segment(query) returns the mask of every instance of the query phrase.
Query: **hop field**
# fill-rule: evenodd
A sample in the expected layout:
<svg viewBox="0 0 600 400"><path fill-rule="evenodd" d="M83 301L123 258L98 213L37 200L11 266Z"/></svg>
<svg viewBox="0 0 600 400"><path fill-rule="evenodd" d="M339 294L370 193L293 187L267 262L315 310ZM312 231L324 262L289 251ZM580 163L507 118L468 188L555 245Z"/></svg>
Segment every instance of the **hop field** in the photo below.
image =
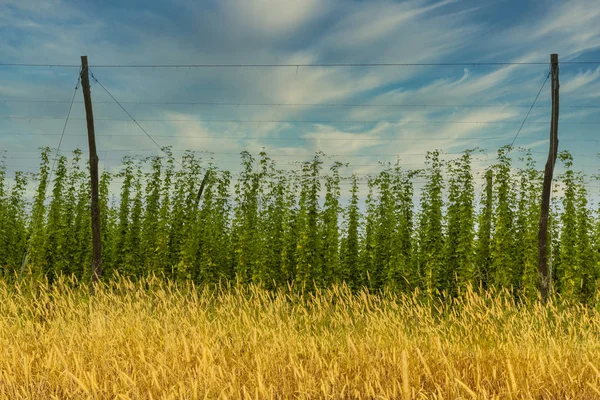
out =
<svg viewBox="0 0 600 400"><path fill-rule="evenodd" d="M137 399L276 398L519 399L600 399L600 315L596 310L580 305L567 305L556 299L545 306L535 301L517 304L505 292L477 294L468 289L453 300L434 299L417 293L409 295L353 293L343 285L305 295L290 287L273 293L255 286L225 287L213 289L167 283L153 277L135 283L125 278L101 286L92 297L85 287L61 279L54 285L0 283L0 398L6 399Z"/></svg>

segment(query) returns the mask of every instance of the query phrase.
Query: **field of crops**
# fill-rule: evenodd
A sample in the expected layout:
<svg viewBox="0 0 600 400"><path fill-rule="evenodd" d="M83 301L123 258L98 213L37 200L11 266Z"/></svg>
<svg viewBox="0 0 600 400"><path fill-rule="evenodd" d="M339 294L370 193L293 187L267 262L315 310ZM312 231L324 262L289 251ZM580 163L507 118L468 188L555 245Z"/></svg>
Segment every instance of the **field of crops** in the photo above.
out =
<svg viewBox="0 0 600 400"><path fill-rule="evenodd" d="M589 399L600 398L600 315L596 310L550 302L546 307L537 302L515 305L506 293L477 295L469 290L448 302L412 296L353 294L344 286L304 295L291 289L272 292L252 286L223 288L213 291L148 279L135 283L121 279L89 296L86 287L77 288L60 280L51 289L44 285L0 285L0 399L89 399L318 398L559 399Z"/></svg>
<svg viewBox="0 0 600 400"><path fill-rule="evenodd" d="M467 286L510 290L514 297L536 299L538 291L538 230L542 179L529 151L504 147L498 149L496 161L477 176L472 167L477 151L471 149L450 157L437 150L426 153L424 170L405 170L400 159L396 165L383 165L376 174L365 176L343 174L346 165L321 153L292 169L281 170L264 151L256 158L248 152L241 152L241 173L236 176L189 151L178 159L165 148L166 156L141 159L124 157L121 171L103 171L100 183L100 214L104 278L107 282L115 273L132 278L155 274L181 283L191 281L198 285L237 281L273 289L291 284L324 289L343 282L355 291L365 287L375 292L387 288L406 294L418 289L428 293L445 292L454 295ZM91 252L90 185L81 151L75 151L70 159L61 155L54 161L51 149L42 149L39 173L31 175L17 172L12 176L0 159L0 275L11 279L16 276L47 277L51 280L61 274L89 281ZM593 305L600 285L600 220L593 193L588 193L587 176L575 170L572 156L566 150L560 153L561 173L557 175L549 225L553 288L566 299Z"/></svg>
<svg viewBox="0 0 600 400"><path fill-rule="evenodd" d="M345 165L320 153L294 170L281 171L265 152L257 159L245 151L241 155L242 172L236 177L187 151L179 163L165 148L167 156L144 159L125 158L120 173L102 172L100 198L104 274L95 296L89 294L91 243L89 203L90 188L80 151L58 157L53 171L50 149L43 149L39 173L8 175L6 165L0 163L0 398L13 399L309 398L570 399L600 398L600 217L585 184L586 176L575 171L570 153L559 154L563 172L557 176L550 219L550 257L552 261L553 296L547 306L538 301L537 238L541 176L528 151L499 148L496 162L477 179L472 168L474 149L447 160L439 150L426 153L424 170L404 170L401 164L388 165L372 176L342 175ZM476 184L482 190L479 200L474 193Z"/></svg>

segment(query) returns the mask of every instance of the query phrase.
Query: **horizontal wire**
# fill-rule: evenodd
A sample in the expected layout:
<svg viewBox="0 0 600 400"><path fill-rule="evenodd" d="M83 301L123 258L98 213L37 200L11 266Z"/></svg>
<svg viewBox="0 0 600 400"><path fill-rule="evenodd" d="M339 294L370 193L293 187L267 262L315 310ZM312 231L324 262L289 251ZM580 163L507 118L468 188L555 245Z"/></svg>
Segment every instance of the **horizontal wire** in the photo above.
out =
<svg viewBox="0 0 600 400"><path fill-rule="evenodd" d="M300 172L301 163L290 163L286 164L276 165L275 173L286 172ZM471 170L475 181L482 180L484 173L490 168L494 166L491 163ZM341 179L350 179L354 175L360 178L374 178L378 176L379 172L354 173L349 176L340 176ZM237 178L246 170L239 170L223 168L218 169L222 172L229 172L233 178ZM363 166L367 166L383 168L393 168L397 166L394 164L378 164L376 165L349 165L348 168ZM417 166L420 168L408 169L405 171L416 170L421 170L427 167L424 163L416 164L417 163L407 164L400 163L399 167L410 166ZM34 167L29 169L19 169L14 171L27 172L35 172L39 171L39 168ZM331 175L326 173L319 176L320 180L326 178ZM115 178L110 180L113 182L120 182L124 179ZM413 179L412 183L422 184L423 183L427 183L427 181L414 181ZM260 170L259 166L255 164L254 173ZM445 170L442 170L442 175L448 174L449 172ZM218 163L211 163L214 165L218 168ZM560 178L556 178L555 181L560 182ZM591 188L600 188L600 186L594 186ZM585 184L586 185L594 182L590 181ZM577 172L584 172L582 171L574 170ZM594 174L589 176L593 178Z"/></svg>
<svg viewBox="0 0 600 400"><path fill-rule="evenodd" d="M153 137L181 138L198 139L218 139L257 140L261 139L266 140L288 140L311 141L401 141L426 141L449 140L501 140L508 139L508 136L496 137L463 137L459 138L455 137L429 138L418 137L414 138L313 138L291 137L267 137L255 136L251 137L231 136L205 136L183 135L161 135L153 134ZM12 133L0 132L0 136L4 135L27 136L56 136L60 134L33 133ZM117 137L121 138L128 137L144 137L147 135L137 134L97 134L96 137ZM85 138L82 135L70 134L66 134L65 136ZM548 139L545 137L529 137L529 139L539 140ZM600 141L600 139L589 140L592 141Z"/></svg>
<svg viewBox="0 0 600 400"><path fill-rule="evenodd" d="M374 164L355 164L349 163L348 166L349 168L358 167L372 167L387 168L395 165L390 163ZM289 161L291 162L277 164L276 167L285 166L300 166L300 165L311 161L295 161L297 162ZM227 164L240 165L241 161L214 160L215 165L223 164ZM414 167L417 166L421 167L425 167L424 162L418 163L408 163L400 162L399 166L410 166ZM14 164L18 166L20 164ZM102 159L99 160L102 161Z"/></svg>
<svg viewBox="0 0 600 400"><path fill-rule="evenodd" d="M426 153L399 153L377 154L362 154L342 153L330 154L326 153L322 150L314 150L316 152L300 154L286 154L288 153L275 154L269 153L269 148L263 151L265 151L268 157L275 155L280 156L308 156L312 157L319 153L323 153L324 157L342 156L347 157L381 156L391 156L416 155L426 155ZM184 152L189 151L195 153L201 153L221 155L239 155L243 152L247 151L253 154L259 154L259 151L240 150L239 152L223 152L207 150L175 149L168 149L172 152ZM99 152L160 152L156 149L108 149L106 150L99 150ZM13 153L40 153L40 150L0 150L0 157L2 157L2 152ZM465 152L444 152L439 155L463 155ZM75 150L60 150L61 153L71 153ZM535 153L546 154L545 152L533 152ZM485 151L481 153L485 155ZM280 150L276 148L273 150Z"/></svg>
<svg viewBox="0 0 600 400"><path fill-rule="evenodd" d="M312 67L388 67L433 66L493 66L516 65L548 65L548 62L456 62L454 63L449 62L445 63L299 63L295 64L285 63L258 63L254 64L250 63L233 64L225 63L187 64L107 64L89 65L90 68L175 68L277 68L282 67L289 68ZM0 63L0 66L13 67L38 67L61 68L79 68L80 64L54 64L32 63Z"/></svg>
<svg viewBox="0 0 600 400"><path fill-rule="evenodd" d="M276 172L277 174L289 172L300 172L300 163L296 164L291 163L287 164L280 164L275 167L277 167ZM493 165L489 165L484 168L472 170L473 176L476 183L483 180L484 173ZM371 179L377 177L378 173L374 171L369 173L354 173L359 179L359 183L367 183L368 181L361 178L366 178ZM407 164L403 163L399 165L399 167L414 166L418 166L418 168L413 168L403 169L406 171L423 170L427 166L423 164ZM242 170L237 171L226 168L219 168L220 171L230 173L232 178L239 178ZM388 168L395 168L396 164L391 164L374 165L371 167ZM20 168L19 171L33 173L39 171L39 168L26 170ZM114 178L111 179L111 183L115 183L122 182L124 179ZM411 182L418 185L427 183L427 181L416 181L412 180ZM347 168L358 167L362 165L349 165ZM260 169L257 165L252 171L257 171ZM341 179L351 179L347 176L341 176ZM320 176L321 180L328 176ZM218 167L218 163L211 163L212 164ZM340 185L343 186L345 182L341 181ZM349 185L352 183L347 183L345 184Z"/></svg>
<svg viewBox="0 0 600 400"><path fill-rule="evenodd" d="M136 118L137 121L148 122L190 122L213 123L259 123L257 124L266 123L314 124L332 124L337 123L342 124L374 124L378 123L395 124L493 124L521 124L523 121L476 121L428 120L413 120L409 121L389 120L246 120L224 119L150 119ZM54 116L26 116L0 115L0 119L44 120L64 120L64 117ZM600 125L600 121L584 122L577 122L566 121L559 123L562 125ZM96 121L112 121L135 122L128 118L107 118L99 117L93 119ZM545 124L550 123L547 121L528 121L527 124ZM87 120L83 117L75 117L70 120Z"/></svg>
<svg viewBox="0 0 600 400"><path fill-rule="evenodd" d="M329 159L338 157L357 158L389 157L398 157L401 159L408 156L412 157L417 156L421 156L425 157L427 153L405 153L403 154L365 154L355 155L326 154L320 159ZM268 158L282 157L283 158L288 157L306 157L312 159L315 155L315 153L301 154L287 154L267 153ZM108 150L98 150L98 154L104 154L103 160L120 160L128 156L121 156L109 157L106 155L114 151ZM11 159L18 160L23 159L30 160L39 159L39 156L6 156L4 157L0 155L0 159ZM217 155L233 155L240 156L240 153L225 153L201 151L196 151L193 153L201 153L211 157ZM443 153L439 156L461 156L465 153ZM136 157L153 157L156 155L136 155ZM67 151L60 151L61 154L70 153Z"/></svg>
<svg viewBox="0 0 600 400"><path fill-rule="evenodd" d="M302 163L294 164L288 164L275 165L275 172L301 172ZM228 172L232 174L241 174L246 171L242 169L237 169L219 168L218 163L213 163L213 165L222 172ZM40 167L20 168L16 167L15 172L38 172ZM426 168L426 164L423 163L419 164L400 164L399 167L402 167L406 165L418 166L420 168L406 169L406 171L417 170L421 170ZM371 172L355 173L356 176L363 177L372 177L378 175L380 171L378 172ZM479 174L485 172L489 166L472 170L472 174L479 176ZM397 166L394 163L389 165L377 165L377 167L386 168L393 168ZM255 172L261 170L260 166L256 165L251 169ZM320 178L325 178L329 175L326 173L320 175ZM443 169L442 174L445 175L449 173ZM351 176L340 176L343 178L347 179ZM351 164L348 168L353 168ZM325 166L324 171L328 170ZM151 171L142 171L146 173ZM232 175L235 176L239 175Z"/></svg>
<svg viewBox="0 0 600 400"><path fill-rule="evenodd" d="M526 108L530 106L526 105L479 104L410 104L406 103L392 104L347 103L331 104L333 103L255 103L233 102L183 102L185 101L173 102L143 101L122 101L121 104L146 105L183 105L206 106L227 106L236 107L245 106L268 107L329 107L334 108L338 107L343 108L377 107L388 108L399 107L430 108L450 108L454 107L477 108ZM18 100L0 99L0 103L40 103L44 104L63 103L70 103L65 100ZM600 105L564 105L560 107L583 108L600 108ZM94 105L103 104L116 104L111 101L94 101ZM549 107L552 105L537 105L536 108L544 108ZM76 101L75 104L83 104L83 101Z"/></svg>
<svg viewBox="0 0 600 400"><path fill-rule="evenodd" d="M317 150L313 153L304 153L300 154L296 153L270 153L268 149L266 151L267 157L313 157L318 153L324 153L323 157L327 158L338 157L358 158L369 157L392 157L419 156L426 156L426 153L414 153L360 154L340 153L330 154L326 153L322 150ZM239 155L244 151L249 150L241 150L238 152L223 152L207 150L177 149L170 149L172 153L181 152L185 152L198 153L210 155ZM105 154L119 152L139 153L144 152L148 152L163 153L156 149L111 149L107 150L99 150L98 153ZM33 153L39 154L41 150L4 150L7 154L20 153L28 154ZM591 158L596 159L600 158L600 153L592 155L586 154L571 153L572 157ZM37 159L40 157L8 156L2 156L2 150L0 150L0 158L13 159L25 158L26 159ZM442 152L440 156L461 156L465 152ZM547 155L547 152L541 151L531 151L526 148L522 150L535 154ZM496 153L496 150L489 150L483 149L482 154L488 155ZM61 150L60 153L72 153L74 150ZM135 154L135 156L145 156L141 154ZM251 154L257 154L260 152L251 152ZM126 156L118 157L120 159ZM152 154L146 157L153 156ZM108 159L104 156L103 159Z"/></svg>
<svg viewBox="0 0 600 400"><path fill-rule="evenodd" d="M249 68L277 68L282 67L286 68L315 67L331 68L332 67L406 67L419 66L423 67L482 66L500 66L515 65L528 66L547 65L550 63L546 62L443 62L439 63L429 62L401 62L379 63L240 63L236 64L228 63L181 64L104 64L90 65L90 68L174 68ZM7 67L34 67L57 68L79 68L81 64L64 64L26 63L0 63L0 66ZM567 65L572 64L600 64L600 61L560 61L559 64Z"/></svg>
<svg viewBox="0 0 600 400"><path fill-rule="evenodd" d="M121 101L122 104L143 105L178 105L211 106L238 107L242 106L263 107L305 107L344 108L400 108L404 107L411 108L456 108L460 107L467 108L529 108L531 105L489 104L425 104L403 103L374 104L366 103L255 103L233 102L214 102L192 101L176 101L172 102L150 101ZM66 100L22 100L0 99L0 103L38 103L42 104L67 103L71 103ZM561 108L600 108L600 105L561 105ZM105 104L117 104L112 101L94 101L94 105ZM551 107L550 103L545 105L534 105L534 108L546 108ZM83 104L83 101L75 101L74 104Z"/></svg>
<svg viewBox="0 0 600 400"><path fill-rule="evenodd" d="M274 153L266 153L266 158L277 162L281 161L273 158L305 157L311 160L316 156L321 160L325 162L328 160L333 161L340 161L333 159L338 157L359 158L388 157L395 157L394 162L398 161L403 162L403 157L413 157L417 156L426 157L428 153L380 154L325 154L321 152L298 154ZM121 160L127 157L151 158L156 157L156 154L146 155L129 155L109 157L107 155L113 152L112 150L99 150L97 153L106 155L100 160ZM190 152L199 154L209 156L211 160L216 160L213 156L241 156L241 152L216 152L199 150ZM0 152L0 160L4 159L19 160L29 160L40 159L40 156L4 156ZM472 154L471 159L474 162L489 161L491 153L483 153L479 154ZM444 161L450 161L443 159L447 157L454 159L459 156L463 156L465 152L458 152L450 153L440 152L439 156ZM57 150L65 156L70 153L68 150ZM260 155L253 156L255 161L260 161ZM294 160L293 162L305 162L302 160ZM381 161L386 164L393 161Z"/></svg>
<svg viewBox="0 0 600 400"><path fill-rule="evenodd" d="M369 181L378 177L378 172L373 173L355 173L351 175L340 175L341 182L339 184L343 187L347 187L352 185L351 179L356 176L358 184L367 184ZM478 186L475 190L480 190L479 185L484 184L484 174L487 169L482 169L478 171L473 171L473 175L474 184ZM225 169L219 171L231 173L231 178L236 179L241 178L244 171L230 170ZM582 183L586 189L600 189L600 186L597 186L597 181L591 180ZM121 183L126 179L113 176L110 181L111 184L116 184ZM415 185L421 185L429 183L425 180L410 180L411 183ZM317 177L320 179L326 179L332 175L324 174ZM273 177L265 177L266 180L278 179L277 175ZM556 178L554 182L562 183L561 179ZM414 193L412 197L418 197L420 193ZM287 172L284 170L275 171L276 175L279 172ZM257 172L255 169L253 172ZM295 171L300 171L296 169Z"/></svg>
<svg viewBox="0 0 600 400"><path fill-rule="evenodd" d="M79 68L82 66L78 64L51 64L29 63L0 63L0 66L5 67L28 67L61 68Z"/></svg>

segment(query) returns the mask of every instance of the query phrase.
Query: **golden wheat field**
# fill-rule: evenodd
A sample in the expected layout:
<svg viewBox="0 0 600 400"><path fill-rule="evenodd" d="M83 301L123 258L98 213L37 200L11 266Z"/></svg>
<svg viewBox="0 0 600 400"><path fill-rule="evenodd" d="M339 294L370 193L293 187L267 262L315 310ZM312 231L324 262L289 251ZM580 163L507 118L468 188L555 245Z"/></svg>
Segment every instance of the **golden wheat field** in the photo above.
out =
<svg viewBox="0 0 600 400"><path fill-rule="evenodd" d="M516 306L503 295L477 295L470 291L451 303L422 302L416 296L375 295L364 293L353 296L344 286L309 295L293 294L290 290L273 293L255 287L214 290L180 287L152 278L136 283L123 279L98 289L92 298L84 287L77 289L63 281L53 286L0 283L0 398L5 399L190 399L217 398L430 399L587 399L600 398L600 316L598 311L553 303L546 306L534 303Z"/></svg>

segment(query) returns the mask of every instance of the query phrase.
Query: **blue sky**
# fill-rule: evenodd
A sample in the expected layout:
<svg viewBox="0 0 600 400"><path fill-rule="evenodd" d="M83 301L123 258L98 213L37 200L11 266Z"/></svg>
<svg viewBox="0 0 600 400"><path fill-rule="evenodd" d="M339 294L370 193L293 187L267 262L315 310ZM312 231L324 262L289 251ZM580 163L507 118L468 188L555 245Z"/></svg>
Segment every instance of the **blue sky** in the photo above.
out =
<svg viewBox="0 0 600 400"><path fill-rule="evenodd" d="M315 0L126 1L0 0L0 63L78 64L80 55L89 55L90 65L173 64L254 64L548 62L550 53L558 53L561 61L600 61L600 8L595 0L557 1L383 1ZM499 146L510 143L549 70L547 65L510 66L229 68L178 69L146 68L91 68L96 76L161 145L171 145L177 154L186 149L211 152L218 166L238 172L239 151L248 150L257 154L264 146L281 167L291 168L290 162L308 159L318 149L351 165L345 173L369 174L379 170L378 161L395 161L398 155L407 168L422 168L425 151L437 148L449 153L446 159L465 149L479 147L486 150L474 164L477 172L490 165ZM0 66L0 150L6 150L8 170L36 170L39 146L57 147L77 77L77 68L32 68ZM595 141L600 123L600 64L566 64L561 66L561 149L571 149L579 168L595 174L600 145ZM104 168L117 170L125 154L157 155L153 144L99 86L91 82L100 158ZM542 169L546 155L550 110L550 84L546 85L515 145L531 148ZM87 149L82 95L79 89L61 150ZM150 104L146 102L195 104Z"/></svg>

